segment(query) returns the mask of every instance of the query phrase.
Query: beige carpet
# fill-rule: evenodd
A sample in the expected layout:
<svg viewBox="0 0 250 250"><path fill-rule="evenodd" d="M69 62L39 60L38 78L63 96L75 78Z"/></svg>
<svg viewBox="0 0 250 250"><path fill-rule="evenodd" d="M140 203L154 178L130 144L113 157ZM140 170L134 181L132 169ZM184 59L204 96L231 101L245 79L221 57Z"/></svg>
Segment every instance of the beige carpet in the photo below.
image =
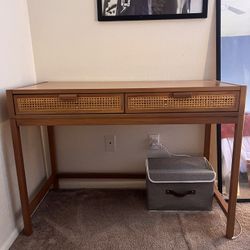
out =
<svg viewBox="0 0 250 250"><path fill-rule="evenodd" d="M145 201L145 191L117 190L78 190L76 191L54 191L50 192L36 213L33 218L34 232L30 237L20 235L11 248L13 250L30 250L49 249L53 250L74 249L99 250L103 249L108 250L136 250L143 249L150 250L173 249L177 250L194 249L211 250L213 249L224 250L250 249L250 204L238 204L237 216L243 227L243 232L240 238L233 241L225 239L225 217L216 203L212 212L184 213L150 212L146 210ZM236 227L236 233L240 228Z"/></svg>

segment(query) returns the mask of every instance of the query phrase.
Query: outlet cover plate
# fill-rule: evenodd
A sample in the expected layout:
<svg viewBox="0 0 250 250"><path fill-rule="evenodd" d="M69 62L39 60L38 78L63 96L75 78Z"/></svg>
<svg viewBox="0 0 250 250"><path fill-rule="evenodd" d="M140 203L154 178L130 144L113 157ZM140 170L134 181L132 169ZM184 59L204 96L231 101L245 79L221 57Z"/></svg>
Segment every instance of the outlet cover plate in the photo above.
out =
<svg viewBox="0 0 250 250"><path fill-rule="evenodd" d="M160 135L158 134L149 134L148 138L149 136L149 140L150 144L155 143L153 144L159 145L160 141Z"/></svg>

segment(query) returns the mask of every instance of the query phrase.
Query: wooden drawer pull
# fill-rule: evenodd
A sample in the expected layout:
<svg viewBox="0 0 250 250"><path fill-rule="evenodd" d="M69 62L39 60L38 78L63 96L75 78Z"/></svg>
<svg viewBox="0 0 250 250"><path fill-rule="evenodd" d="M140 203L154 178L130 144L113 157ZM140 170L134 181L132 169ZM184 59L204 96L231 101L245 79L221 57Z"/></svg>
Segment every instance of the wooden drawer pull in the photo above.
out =
<svg viewBox="0 0 250 250"><path fill-rule="evenodd" d="M62 94L64 95L60 95L58 96L59 100L64 101L76 101L77 99L77 94Z"/></svg>
<svg viewBox="0 0 250 250"><path fill-rule="evenodd" d="M174 93L171 95L175 98L190 98L194 95L190 92L181 92L179 93Z"/></svg>

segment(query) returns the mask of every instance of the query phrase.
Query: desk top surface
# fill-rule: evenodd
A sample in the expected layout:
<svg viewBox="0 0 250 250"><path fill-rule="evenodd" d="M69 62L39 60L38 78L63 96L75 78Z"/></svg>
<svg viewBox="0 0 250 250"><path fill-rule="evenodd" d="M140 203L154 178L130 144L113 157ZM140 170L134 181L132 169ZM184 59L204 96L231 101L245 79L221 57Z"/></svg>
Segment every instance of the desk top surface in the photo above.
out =
<svg viewBox="0 0 250 250"><path fill-rule="evenodd" d="M130 90L153 89L157 89L180 88L219 88L217 89L224 88L237 88L240 87L234 84L226 83L215 81L200 81L194 80L196 81L126 81L120 82L122 81L96 82L76 82L72 81L64 82L45 82L32 85L15 89L16 90L34 90L32 91L41 90L99 90L103 89L108 90L110 89L115 90L130 89Z"/></svg>

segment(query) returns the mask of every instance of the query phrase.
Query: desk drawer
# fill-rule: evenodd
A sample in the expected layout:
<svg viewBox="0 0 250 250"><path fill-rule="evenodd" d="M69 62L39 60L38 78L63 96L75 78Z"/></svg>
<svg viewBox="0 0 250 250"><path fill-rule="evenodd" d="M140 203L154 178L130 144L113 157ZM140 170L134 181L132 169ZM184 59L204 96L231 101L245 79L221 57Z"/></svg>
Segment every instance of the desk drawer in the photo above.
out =
<svg viewBox="0 0 250 250"><path fill-rule="evenodd" d="M161 93L127 94L126 97L126 113L136 113L159 112L186 112L215 111L238 111L239 91L233 91L231 92L187 92L165 93Z"/></svg>
<svg viewBox="0 0 250 250"><path fill-rule="evenodd" d="M124 105L123 94L60 94L58 95L16 95L14 99L15 101L15 106L16 114L47 114L70 113L124 113Z"/></svg>

